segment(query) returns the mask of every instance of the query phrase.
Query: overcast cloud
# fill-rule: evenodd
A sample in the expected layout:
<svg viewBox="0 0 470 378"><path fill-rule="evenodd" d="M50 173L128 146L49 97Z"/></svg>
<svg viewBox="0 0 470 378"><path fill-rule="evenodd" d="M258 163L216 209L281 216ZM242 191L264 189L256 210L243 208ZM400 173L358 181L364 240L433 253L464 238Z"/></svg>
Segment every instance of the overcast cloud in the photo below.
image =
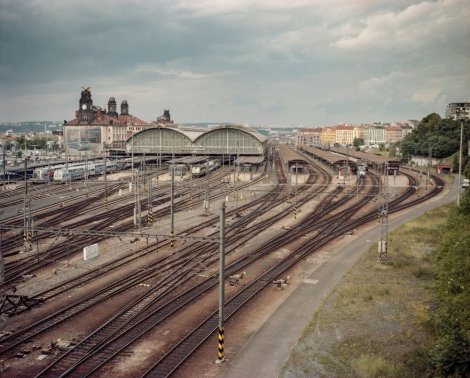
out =
<svg viewBox="0 0 470 378"><path fill-rule="evenodd" d="M94 104L105 107L110 96L114 96L119 104L124 99L128 100L131 113L148 121L155 119L168 108L176 122L232 122L255 124L322 126L344 122L353 123L420 119L433 111L443 115L447 103L470 100L470 0L417 1L391 0L378 1L366 0L158 0L0 0L0 120L9 121L73 119L82 86L91 86Z"/></svg>

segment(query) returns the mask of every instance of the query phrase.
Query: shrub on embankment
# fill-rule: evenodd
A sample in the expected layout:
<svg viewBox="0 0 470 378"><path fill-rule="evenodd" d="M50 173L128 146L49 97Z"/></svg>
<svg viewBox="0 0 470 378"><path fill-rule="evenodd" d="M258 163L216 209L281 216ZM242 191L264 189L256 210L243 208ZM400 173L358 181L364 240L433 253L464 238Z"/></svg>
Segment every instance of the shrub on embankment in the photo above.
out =
<svg viewBox="0 0 470 378"><path fill-rule="evenodd" d="M431 350L431 357L437 374L447 376L470 376L470 191L466 189L461 198L460 206L454 208L442 232L442 239L437 253L436 270L436 282L435 289L437 297L437 306L432 315L432 322L436 339Z"/></svg>

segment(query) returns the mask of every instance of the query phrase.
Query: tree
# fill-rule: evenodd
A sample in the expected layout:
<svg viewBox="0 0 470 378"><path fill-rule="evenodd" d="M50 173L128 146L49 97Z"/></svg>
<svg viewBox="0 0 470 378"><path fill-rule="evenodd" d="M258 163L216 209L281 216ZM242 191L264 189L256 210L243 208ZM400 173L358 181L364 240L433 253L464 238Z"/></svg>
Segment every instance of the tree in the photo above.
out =
<svg viewBox="0 0 470 378"><path fill-rule="evenodd" d="M441 119L438 114L432 113L424 118L414 130L404 138L400 145L400 149L403 156L415 155L424 156L428 156L430 145L432 148L432 156L439 159L450 156L459 150L460 142L460 121L456 121L451 119ZM470 136L470 122L465 120L463 140L468 140Z"/></svg>
<svg viewBox="0 0 470 378"><path fill-rule="evenodd" d="M353 145L356 149L357 150L359 150L359 147L365 144L364 139L362 138L354 138Z"/></svg>
<svg viewBox="0 0 470 378"><path fill-rule="evenodd" d="M33 138L29 140L23 135L16 137L16 140L19 144L20 149L21 148L25 148L25 142L26 144L26 148L29 149L34 149L32 148L40 149L44 149L46 148L48 139L46 137L36 136Z"/></svg>

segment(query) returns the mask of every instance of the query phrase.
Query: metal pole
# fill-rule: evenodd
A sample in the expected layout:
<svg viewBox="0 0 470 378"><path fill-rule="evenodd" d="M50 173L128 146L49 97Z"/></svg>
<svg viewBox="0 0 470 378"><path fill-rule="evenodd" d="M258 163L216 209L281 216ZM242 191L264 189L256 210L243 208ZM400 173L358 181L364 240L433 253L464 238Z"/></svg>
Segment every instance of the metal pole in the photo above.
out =
<svg viewBox="0 0 470 378"><path fill-rule="evenodd" d="M295 197L294 214L294 218L296 218L297 210L297 194L298 176L298 167L296 163L295 168L296 166L295 179Z"/></svg>
<svg viewBox="0 0 470 378"><path fill-rule="evenodd" d="M27 170L27 160L25 157L24 179L25 183L24 204L24 245L25 251L31 251L32 247L32 229L31 208L31 204L28 191Z"/></svg>
<svg viewBox="0 0 470 378"><path fill-rule="evenodd" d="M104 174L105 192L105 207L107 208L108 195L107 192L107 158L106 153L105 151L104 160Z"/></svg>
<svg viewBox="0 0 470 378"><path fill-rule="evenodd" d="M88 177L89 173L88 168L88 155L86 151L85 154L85 170L84 175L85 182L85 186L88 190Z"/></svg>
<svg viewBox="0 0 470 378"><path fill-rule="evenodd" d="M193 181L193 176L191 170L190 171L190 200L190 210L192 210L192 205L193 195L192 191L193 185L192 187Z"/></svg>
<svg viewBox="0 0 470 378"><path fill-rule="evenodd" d="M132 181L134 181L134 133L132 134L131 147L131 165L132 177Z"/></svg>
<svg viewBox="0 0 470 378"><path fill-rule="evenodd" d="M457 204L459 207L460 203L461 183L462 160L463 139L463 120L461 120L460 137L460 141L459 160L459 165L458 180L457 199Z"/></svg>
<svg viewBox="0 0 470 378"><path fill-rule="evenodd" d="M149 225L153 224L153 218L152 199L152 179L153 178L149 177L148 186L148 205L147 218L147 222Z"/></svg>
<svg viewBox="0 0 470 378"><path fill-rule="evenodd" d="M225 202L222 202L221 206L220 215L220 247L219 270L219 316L218 339L218 358L216 363L220 363L225 361L224 354L224 300L225 296L224 289L225 263Z"/></svg>
<svg viewBox="0 0 470 378"><path fill-rule="evenodd" d="M380 219L381 225L381 236L378 247L379 259L381 263L385 263L388 258L388 163L384 163L383 183L381 193Z"/></svg>
<svg viewBox="0 0 470 378"><path fill-rule="evenodd" d="M4 293L4 284L5 278L4 273L4 269L3 252L2 247L3 233L0 233L0 291L1 289L0 294L3 295Z"/></svg>
<svg viewBox="0 0 470 378"><path fill-rule="evenodd" d="M205 189L205 197L204 206L205 214L207 215L209 212L209 171L208 173L209 167L208 161L207 159L205 164L206 168L206 172Z"/></svg>
<svg viewBox="0 0 470 378"><path fill-rule="evenodd" d="M172 164L171 168L170 172L171 170L171 234L173 237L174 233L174 179L175 173L174 168L174 164ZM171 242L171 247L174 247L174 239L172 239Z"/></svg>
<svg viewBox="0 0 470 378"><path fill-rule="evenodd" d="M7 179L6 178L6 154L5 147L7 146L3 146L2 148L3 156L3 180Z"/></svg>

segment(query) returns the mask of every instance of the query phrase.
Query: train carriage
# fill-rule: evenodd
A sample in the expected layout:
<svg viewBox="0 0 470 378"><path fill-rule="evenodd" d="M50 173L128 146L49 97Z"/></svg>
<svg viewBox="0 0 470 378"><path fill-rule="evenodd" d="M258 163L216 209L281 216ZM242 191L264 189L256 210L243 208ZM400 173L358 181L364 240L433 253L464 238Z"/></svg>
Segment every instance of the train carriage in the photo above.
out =
<svg viewBox="0 0 470 378"><path fill-rule="evenodd" d="M54 172L54 181L59 182L67 182L82 179L86 177L92 176L96 174L95 165L92 161L87 164L70 166L59 169Z"/></svg>
<svg viewBox="0 0 470 378"><path fill-rule="evenodd" d="M220 166L220 161L217 159L213 159L206 162L199 164L193 165L191 168L191 172L192 176L199 177L204 175L216 169Z"/></svg>
<svg viewBox="0 0 470 378"><path fill-rule="evenodd" d="M32 177L32 181L34 184L45 183L53 181L54 174L57 169L60 169L66 167L63 165L54 165L56 166L43 167L34 169Z"/></svg>

